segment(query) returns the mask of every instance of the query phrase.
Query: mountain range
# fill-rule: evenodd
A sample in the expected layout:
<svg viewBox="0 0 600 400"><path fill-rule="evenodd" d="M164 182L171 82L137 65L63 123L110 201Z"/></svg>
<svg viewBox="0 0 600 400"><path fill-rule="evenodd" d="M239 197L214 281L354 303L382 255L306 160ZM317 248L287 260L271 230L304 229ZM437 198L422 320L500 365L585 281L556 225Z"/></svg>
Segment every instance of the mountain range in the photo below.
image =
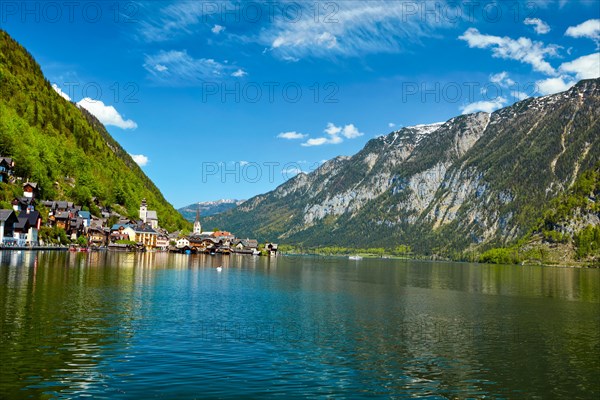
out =
<svg viewBox="0 0 600 400"><path fill-rule="evenodd" d="M409 127L372 139L355 156L334 158L309 174L299 174L270 192L252 198L232 210L204 219L207 228L226 228L241 235L309 247L333 246L393 248L401 244L410 246L418 254L450 254L512 245L536 228L554 200L566 195L584 173L598 168L600 153L600 79L582 80L568 91L537 98L529 98L491 113L482 112L458 116L442 123ZM597 211L588 219L593 226L599 224ZM595 203L597 192L582 194Z"/></svg>
<svg viewBox="0 0 600 400"><path fill-rule="evenodd" d="M178 212L187 220L191 222L195 221L197 210L200 210L201 217L206 217L218 214L232 209L238 206L244 202L244 200L226 199L219 199L221 200L194 203L178 209Z"/></svg>

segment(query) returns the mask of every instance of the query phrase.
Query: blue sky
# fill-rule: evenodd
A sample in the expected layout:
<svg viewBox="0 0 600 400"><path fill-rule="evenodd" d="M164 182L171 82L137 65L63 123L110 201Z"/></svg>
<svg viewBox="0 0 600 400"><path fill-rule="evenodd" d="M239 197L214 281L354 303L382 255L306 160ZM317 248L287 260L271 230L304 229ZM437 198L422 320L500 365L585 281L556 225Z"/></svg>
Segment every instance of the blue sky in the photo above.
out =
<svg viewBox="0 0 600 400"><path fill-rule="evenodd" d="M95 114L176 207L221 198L246 198L271 190L299 171L312 171L325 160L358 152L368 140L406 126L443 121L462 113L494 110L529 96L537 96L565 90L580 79L600 76L600 4L596 1L417 2L413 1L212 1L105 1L65 2L4 1L0 6L0 25L31 52L58 91Z"/></svg>

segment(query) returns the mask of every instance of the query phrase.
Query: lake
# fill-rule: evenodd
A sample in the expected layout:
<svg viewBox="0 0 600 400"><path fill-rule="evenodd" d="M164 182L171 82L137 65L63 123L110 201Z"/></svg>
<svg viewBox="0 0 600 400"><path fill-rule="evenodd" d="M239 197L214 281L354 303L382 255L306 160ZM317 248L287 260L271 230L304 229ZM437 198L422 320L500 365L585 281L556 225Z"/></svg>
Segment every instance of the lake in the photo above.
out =
<svg viewBox="0 0 600 400"><path fill-rule="evenodd" d="M378 259L349 260L345 258L309 257L194 256L160 253L145 254L40 252L0 252L0 398L159 398L172 399L252 397L257 398L331 397L350 398L372 397L481 398L598 398L600 394L600 270L525 266L505 266Z"/></svg>

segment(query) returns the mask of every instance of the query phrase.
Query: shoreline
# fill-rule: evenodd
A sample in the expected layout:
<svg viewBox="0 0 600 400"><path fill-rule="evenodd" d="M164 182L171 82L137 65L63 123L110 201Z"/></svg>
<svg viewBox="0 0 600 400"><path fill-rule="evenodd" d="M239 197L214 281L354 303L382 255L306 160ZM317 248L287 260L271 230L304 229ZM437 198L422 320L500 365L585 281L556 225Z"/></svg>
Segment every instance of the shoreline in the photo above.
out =
<svg viewBox="0 0 600 400"><path fill-rule="evenodd" d="M7 251L40 251L44 250L61 251L68 251L70 247L66 246L13 246L9 247L0 247L0 252Z"/></svg>
<svg viewBox="0 0 600 400"><path fill-rule="evenodd" d="M449 262L488 265L503 265L519 267L528 266L554 267L563 268L594 269L599 269L600 265L579 263L569 264L551 264L540 262L526 262L510 264L512 263L504 264L462 260L456 260L440 258L425 257L389 256L382 256L370 255L362 253L350 254L330 254L308 253L287 253L281 252L281 256L311 256L345 258L354 255L359 255L366 259L400 260L409 261Z"/></svg>
<svg viewBox="0 0 600 400"><path fill-rule="evenodd" d="M539 262L525 262L517 264L506 264L490 263L474 261L456 260L436 258L420 257L392 256L379 256L357 253L365 259L393 260L416 261L465 263L469 264L490 265L503 265L519 267L528 266L553 267L564 268L593 269L599 269L600 265L586 264L551 264ZM69 246L17 246L15 247L0 247L0 253L4 252L19 251L69 251ZM288 256L311 257L323 257L346 258L354 254L330 254L308 253L287 253L281 252L278 256L290 257Z"/></svg>

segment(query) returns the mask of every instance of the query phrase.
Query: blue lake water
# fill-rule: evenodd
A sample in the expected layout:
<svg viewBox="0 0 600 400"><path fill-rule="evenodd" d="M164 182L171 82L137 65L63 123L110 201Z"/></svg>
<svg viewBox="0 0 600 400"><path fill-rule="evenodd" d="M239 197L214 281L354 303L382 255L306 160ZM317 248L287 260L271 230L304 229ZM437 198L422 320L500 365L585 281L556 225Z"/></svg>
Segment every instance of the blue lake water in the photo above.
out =
<svg viewBox="0 0 600 400"><path fill-rule="evenodd" d="M28 252L0 252L0 398L159 398L172 399L253 397L257 398L332 397L519 398L598 398L600 394L600 270L539 267L498 266L392 260L309 257L191 256L159 253L151 254Z"/></svg>

